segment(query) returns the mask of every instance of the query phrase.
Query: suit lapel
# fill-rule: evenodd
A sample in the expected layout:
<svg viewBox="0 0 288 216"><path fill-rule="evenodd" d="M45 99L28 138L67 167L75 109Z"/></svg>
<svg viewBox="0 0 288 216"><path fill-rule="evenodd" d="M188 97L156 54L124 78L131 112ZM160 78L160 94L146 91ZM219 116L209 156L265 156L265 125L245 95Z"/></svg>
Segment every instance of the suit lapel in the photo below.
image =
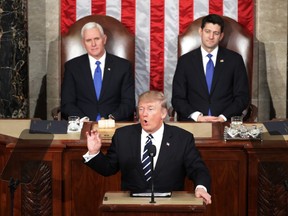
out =
<svg viewBox="0 0 288 216"><path fill-rule="evenodd" d="M212 83L211 89L211 93L212 95L214 91L218 81L219 81L219 80L221 76L221 70L222 72L225 65L224 56L225 58L225 56L223 52L223 50L219 45L219 49L217 55L216 61L216 65L214 69L214 71Z"/></svg>
<svg viewBox="0 0 288 216"><path fill-rule="evenodd" d="M160 149L158 158L155 169L155 178L160 171L161 173L161 170L165 170L166 163L169 158L171 159L171 154L173 153L173 149L172 145L175 143L171 143L171 139L173 134L171 132L169 126L168 127L165 123L164 125L164 131Z"/></svg>
<svg viewBox="0 0 288 216"><path fill-rule="evenodd" d="M97 98L94 86L94 84L89 61L88 54L86 54L83 59L83 63L81 67L81 73L83 73L83 77L85 81L86 84L87 82L87 94L91 93L91 98L94 98L95 101Z"/></svg>
<svg viewBox="0 0 288 216"><path fill-rule="evenodd" d="M209 96L208 86L207 86L205 73L203 63L201 50L200 46L196 51L194 57L196 62L195 65L197 66L196 75L193 79L198 79L199 77L199 81L203 89L204 90L200 92L205 92L206 96Z"/></svg>
<svg viewBox="0 0 288 216"><path fill-rule="evenodd" d="M144 181L145 179L144 174L142 168L142 164L141 157L142 159L141 144L141 134L142 128L140 123L135 126L135 132L131 134L131 143L133 143L132 148L131 146L133 154L135 154L134 157L135 158L137 158L137 161L134 162L138 164L137 165L138 171L140 176L143 176Z"/></svg>
<svg viewBox="0 0 288 216"><path fill-rule="evenodd" d="M112 59L110 54L106 52L106 58L105 63L104 74L102 84L101 92L100 97L100 101L102 96L103 97L104 94L105 96L105 91L108 91L106 90L110 88L108 87L110 82L112 78L113 72L113 59Z"/></svg>

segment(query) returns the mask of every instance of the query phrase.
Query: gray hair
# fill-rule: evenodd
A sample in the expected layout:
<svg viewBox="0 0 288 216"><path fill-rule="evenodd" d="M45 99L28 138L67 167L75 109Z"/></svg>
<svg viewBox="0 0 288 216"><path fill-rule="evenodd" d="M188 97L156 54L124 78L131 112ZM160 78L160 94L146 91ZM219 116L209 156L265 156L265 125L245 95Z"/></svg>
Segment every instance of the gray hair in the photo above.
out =
<svg viewBox="0 0 288 216"><path fill-rule="evenodd" d="M100 31L102 37L104 35L104 31L102 26L99 24L95 22L89 22L87 23L82 27L81 32L81 36L83 39L84 31L86 30L96 28Z"/></svg>

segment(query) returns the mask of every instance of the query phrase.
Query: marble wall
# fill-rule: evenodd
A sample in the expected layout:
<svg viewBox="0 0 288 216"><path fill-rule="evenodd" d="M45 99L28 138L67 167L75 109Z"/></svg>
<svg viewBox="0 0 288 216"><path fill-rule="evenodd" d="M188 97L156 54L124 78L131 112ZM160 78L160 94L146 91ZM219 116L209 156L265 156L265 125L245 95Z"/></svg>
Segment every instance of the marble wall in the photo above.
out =
<svg viewBox="0 0 288 216"><path fill-rule="evenodd" d="M0 118L27 118L29 115L28 75L28 39L27 12L27 0L0 0Z"/></svg>
<svg viewBox="0 0 288 216"><path fill-rule="evenodd" d="M254 46L254 69L252 102L258 107L258 121L264 121L273 118L287 118L287 25L288 21L287 16L287 0L279 0L275 1L267 0L255 0L255 23ZM60 88L60 82L59 78L60 72L60 46L59 48L60 35L59 26L60 0L29 0L28 5L29 43L31 50L29 58L29 83L30 89L29 93L30 105L30 117L38 117L51 119L50 113L51 109L58 106L60 102L59 96Z"/></svg>

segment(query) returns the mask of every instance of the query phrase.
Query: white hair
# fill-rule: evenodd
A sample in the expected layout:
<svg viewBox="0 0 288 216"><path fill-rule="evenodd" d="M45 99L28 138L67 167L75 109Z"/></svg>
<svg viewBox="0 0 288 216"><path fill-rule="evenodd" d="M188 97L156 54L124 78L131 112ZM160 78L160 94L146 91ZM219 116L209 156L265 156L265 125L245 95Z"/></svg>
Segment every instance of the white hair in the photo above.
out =
<svg viewBox="0 0 288 216"><path fill-rule="evenodd" d="M86 23L82 28L81 31L81 36L83 39L84 31L86 30L96 28L100 31L101 36L105 35L104 34L104 32L103 27L99 24L95 22L90 22Z"/></svg>

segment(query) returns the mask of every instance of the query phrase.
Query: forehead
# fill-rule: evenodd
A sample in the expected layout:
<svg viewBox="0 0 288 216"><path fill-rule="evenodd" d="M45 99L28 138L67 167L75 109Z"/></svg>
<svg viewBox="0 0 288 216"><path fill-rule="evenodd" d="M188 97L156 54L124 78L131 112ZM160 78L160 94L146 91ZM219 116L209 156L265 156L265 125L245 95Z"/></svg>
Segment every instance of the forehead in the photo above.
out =
<svg viewBox="0 0 288 216"><path fill-rule="evenodd" d="M206 23L204 27L204 29L208 29L214 31L219 31L220 33L221 29L221 26L217 24L210 23Z"/></svg>

